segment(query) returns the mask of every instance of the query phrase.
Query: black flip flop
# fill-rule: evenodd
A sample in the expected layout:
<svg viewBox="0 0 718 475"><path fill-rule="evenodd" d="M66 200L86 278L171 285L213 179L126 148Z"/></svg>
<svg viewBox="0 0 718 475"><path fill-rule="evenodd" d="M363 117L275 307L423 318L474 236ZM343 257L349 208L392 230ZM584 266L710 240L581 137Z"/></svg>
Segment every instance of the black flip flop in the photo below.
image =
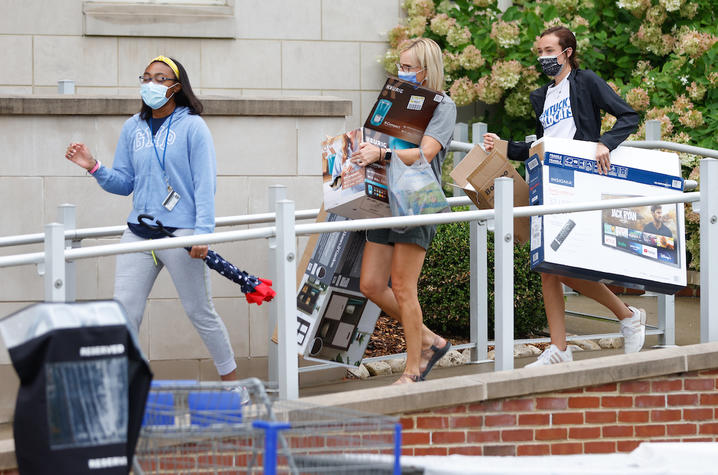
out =
<svg viewBox="0 0 718 475"><path fill-rule="evenodd" d="M447 340L445 345L441 348L436 347L435 345L431 345L430 349L433 351L433 354L424 370L420 375L422 379L425 379L435 364L449 351L451 347L451 343Z"/></svg>

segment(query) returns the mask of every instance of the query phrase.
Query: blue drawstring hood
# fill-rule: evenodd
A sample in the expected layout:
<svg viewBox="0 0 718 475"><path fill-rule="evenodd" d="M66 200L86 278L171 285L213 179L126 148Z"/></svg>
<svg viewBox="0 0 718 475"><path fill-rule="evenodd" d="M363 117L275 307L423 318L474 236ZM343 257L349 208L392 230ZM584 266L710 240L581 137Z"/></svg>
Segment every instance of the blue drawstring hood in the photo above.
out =
<svg viewBox="0 0 718 475"><path fill-rule="evenodd" d="M117 146L112 168L101 166L93 175L104 190L119 195L133 194L133 209L128 218L129 223L138 223L137 217L140 213L153 215L168 227L194 229L195 235L214 232L215 220L214 197L216 189L216 157L212 137L206 124L200 116L190 114L188 107L176 107L168 136L167 136L169 121L165 121L155 136L155 144L161 158L164 152L165 138L167 145L165 168L169 183L180 196L180 200L172 211L168 211L162 204L168 193L161 165L156 157L149 125L136 114L125 122Z"/></svg>

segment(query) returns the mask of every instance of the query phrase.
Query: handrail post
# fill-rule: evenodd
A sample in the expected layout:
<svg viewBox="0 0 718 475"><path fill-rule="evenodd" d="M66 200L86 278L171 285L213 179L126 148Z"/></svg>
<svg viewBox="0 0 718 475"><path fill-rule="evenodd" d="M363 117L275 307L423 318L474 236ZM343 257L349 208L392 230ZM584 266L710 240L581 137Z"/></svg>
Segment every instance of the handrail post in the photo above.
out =
<svg viewBox="0 0 718 475"><path fill-rule="evenodd" d="M469 221L470 235L470 342L475 345L471 348L471 362L478 362L488 359L488 281L487 276L488 272L487 255L487 228L486 221Z"/></svg>
<svg viewBox="0 0 718 475"><path fill-rule="evenodd" d="M268 381L277 383L278 379L278 346L270 337L268 345ZM283 185L270 185L268 189L268 211L271 213L276 211L278 201L286 199L286 193L287 187ZM272 281L279 279L276 273L276 237L269 238L269 258L268 262ZM269 304L269 320L268 322L270 335L277 327L278 318L277 317L279 309L278 304Z"/></svg>
<svg viewBox="0 0 718 475"><path fill-rule="evenodd" d="M494 236L495 242L495 298L494 302L495 328L495 370L509 370L514 368L513 350L514 326L514 310L513 306L514 298L513 244L514 240L513 232L513 183L512 179L505 177L495 179L495 232Z"/></svg>
<svg viewBox="0 0 718 475"><path fill-rule="evenodd" d="M454 129L453 140L464 142L468 142L468 125L465 123L456 123ZM466 154L465 152L454 151L452 156L453 164L452 169L456 167ZM452 187L452 196L459 196L459 189Z"/></svg>
<svg viewBox="0 0 718 475"><path fill-rule="evenodd" d="M700 282L700 343L718 341L718 199L714 190L718 185L718 160L705 158L700 161Z"/></svg>
<svg viewBox="0 0 718 475"><path fill-rule="evenodd" d="M64 228L62 224L58 223L50 223L45 225L45 230L44 251L45 255L44 278L44 288L45 302L66 302L66 271L64 253Z"/></svg>
<svg viewBox="0 0 718 475"><path fill-rule="evenodd" d="M77 295L77 274L75 262L67 262L65 269L66 274L65 279L66 284L65 288L66 298L66 302L75 302ZM64 231L72 230L76 230L76 207L72 204L62 204L58 206L58 221L63 224ZM65 249L70 249L80 247L80 243L71 239L65 239Z"/></svg>
<svg viewBox="0 0 718 475"><path fill-rule="evenodd" d="M484 136L488 131L488 124L481 122L476 122L472 124L472 144L483 144L484 140Z"/></svg>
<svg viewBox="0 0 718 475"><path fill-rule="evenodd" d="M294 215L295 203L290 200L281 200L276 203L276 267L278 334L278 379L280 400L298 399L298 373L296 329L296 240Z"/></svg>
<svg viewBox="0 0 718 475"><path fill-rule="evenodd" d="M658 326L662 332L659 336L659 346L675 346L675 337L676 333L675 328L675 299L674 295L657 294Z"/></svg>
<svg viewBox="0 0 718 475"><path fill-rule="evenodd" d="M658 327L662 332L659 336L659 345L664 346L670 346L675 345L675 295L656 294L657 299L658 321ZM646 125L645 132L647 141L661 141L661 122L655 119L646 121Z"/></svg>
<svg viewBox="0 0 718 475"><path fill-rule="evenodd" d="M476 362L488 360L488 278L487 225L486 221L469 221L470 237L470 342L474 344L471 350L471 361ZM472 144L478 144L483 143L483 137L487 130L487 123L477 122L472 125ZM470 208L475 211L476 206L472 204Z"/></svg>

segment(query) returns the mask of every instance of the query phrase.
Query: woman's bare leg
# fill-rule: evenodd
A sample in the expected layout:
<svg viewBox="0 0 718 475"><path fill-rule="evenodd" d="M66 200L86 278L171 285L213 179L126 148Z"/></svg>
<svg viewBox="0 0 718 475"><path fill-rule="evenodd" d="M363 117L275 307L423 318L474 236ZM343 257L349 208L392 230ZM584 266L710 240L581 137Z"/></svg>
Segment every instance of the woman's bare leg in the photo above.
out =
<svg viewBox="0 0 718 475"><path fill-rule="evenodd" d="M605 284L576 278L563 277L562 282L583 295L589 297L608 308L620 320L631 317L633 315L631 311L622 300L615 295Z"/></svg>
<svg viewBox="0 0 718 475"><path fill-rule="evenodd" d="M405 334L407 350L407 359L405 373L413 375L420 375L420 365L422 345L423 317L418 298L418 281L426 253L425 249L415 244L401 243L396 243L391 267L392 291L396 300Z"/></svg>
<svg viewBox="0 0 718 475"><path fill-rule="evenodd" d="M562 351L566 349L565 307L562 284L560 277L556 275L542 273L541 278L544 304L550 332L551 343L557 346Z"/></svg>
<svg viewBox="0 0 718 475"><path fill-rule="evenodd" d="M545 307L552 343L562 350L566 350L565 303L561 284L565 284L583 295L593 299L606 307L615 314L618 319L630 318L633 314L630 309L604 284L586 280L542 273L542 287Z"/></svg>
<svg viewBox="0 0 718 475"><path fill-rule="evenodd" d="M360 285L361 292L377 305L388 315L403 324L400 309L394 293L388 285L389 278L392 271L392 262L395 251L395 246L366 242L362 262ZM446 342L422 324L422 349L428 349L432 345L443 346Z"/></svg>

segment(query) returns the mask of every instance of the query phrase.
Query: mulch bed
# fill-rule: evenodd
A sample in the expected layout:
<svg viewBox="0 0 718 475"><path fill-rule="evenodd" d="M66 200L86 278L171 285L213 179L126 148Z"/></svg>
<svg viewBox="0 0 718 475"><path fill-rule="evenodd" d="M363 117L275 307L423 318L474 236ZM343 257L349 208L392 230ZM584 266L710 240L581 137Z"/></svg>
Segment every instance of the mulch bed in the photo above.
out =
<svg viewBox="0 0 718 475"><path fill-rule="evenodd" d="M400 323L382 313L378 319L373 333L370 339L365 352L364 358L388 355L406 352L406 344L403 329ZM468 343L469 339L463 336L442 335L440 335L450 341L454 345ZM551 343L537 343L533 345L543 351ZM347 371L344 379L357 379L351 372ZM488 347L489 350L494 349L493 344Z"/></svg>
<svg viewBox="0 0 718 475"><path fill-rule="evenodd" d="M374 332L370 339L365 352L364 358L401 353L406 351L406 346L403 329L400 323L390 317L383 314L378 319ZM440 335L449 340L453 344L461 344L470 342L467 338L459 336L445 335Z"/></svg>
<svg viewBox="0 0 718 475"><path fill-rule="evenodd" d="M378 319L373 333L367 346L364 356L365 358L379 356L401 353L406 351L406 344L403 329L400 323L393 319L385 315L381 315Z"/></svg>
<svg viewBox="0 0 718 475"><path fill-rule="evenodd" d="M367 346L364 356L366 358L406 352L406 346L403 329L400 323L384 314L378 318L374 332L371 337ZM468 343L469 339L463 336L441 335L455 345L460 344ZM543 351L551 343L535 343L534 345ZM493 349L493 345L490 345L489 350Z"/></svg>

